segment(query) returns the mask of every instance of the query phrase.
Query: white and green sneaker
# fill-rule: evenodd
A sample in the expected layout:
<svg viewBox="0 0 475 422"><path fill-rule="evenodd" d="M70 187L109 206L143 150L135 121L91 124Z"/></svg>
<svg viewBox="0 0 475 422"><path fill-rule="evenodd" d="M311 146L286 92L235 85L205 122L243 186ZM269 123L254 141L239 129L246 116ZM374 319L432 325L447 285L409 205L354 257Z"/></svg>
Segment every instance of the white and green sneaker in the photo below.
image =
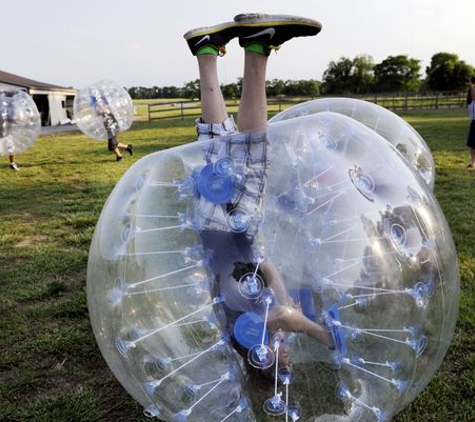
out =
<svg viewBox="0 0 475 422"><path fill-rule="evenodd" d="M216 48L221 56L225 54L226 50L225 46L229 41L237 36L236 24L232 22L225 23L213 26L196 28L189 31L184 34L184 37L188 44L193 55L197 55L199 49L206 46L212 46Z"/></svg>
<svg viewBox="0 0 475 422"><path fill-rule="evenodd" d="M307 18L289 15L276 15L253 13L247 14L238 14L234 19L238 31L239 43L241 47L245 47L249 44L255 42L263 44L268 55L271 50L277 50L285 42L296 37L311 36L315 36L321 31L322 25L317 21Z"/></svg>

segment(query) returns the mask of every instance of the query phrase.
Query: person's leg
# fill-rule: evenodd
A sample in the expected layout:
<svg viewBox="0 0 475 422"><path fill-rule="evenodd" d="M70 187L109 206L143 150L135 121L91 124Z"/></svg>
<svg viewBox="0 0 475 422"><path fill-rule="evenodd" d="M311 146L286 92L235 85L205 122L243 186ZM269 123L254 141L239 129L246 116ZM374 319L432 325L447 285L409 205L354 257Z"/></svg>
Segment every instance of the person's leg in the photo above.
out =
<svg viewBox="0 0 475 422"><path fill-rule="evenodd" d="M19 171L19 168L15 162L15 155L11 154L10 156L9 154L9 163L10 169L14 170L15 171Z"/></svg>
<svg viewBox="0 0 475 422"><path fill-rule="evenodd" d="M131 144L124 144L119 142L117 145L117 148L120 149L124 149L129 152L129 153L132 157L133 153L133 145Z"/></svg>
<svg viewBox="0 0 475 422"><path fill-rule="evenodd" d="M122 161L123 157L118 147L117 147L113 150L113 154L114 153L116 157L116 161Z"/></svg>
<svg viewBox="0 0 475 422"><path fill-rule="evenodd" d="M232 39L238 35L233 21L219 25L194 29L187 32L184 36L193 55L197 57L200 81L200 86L202 117L196 120L199 140L203 140L225 135L235 131L235 127L233 119L228 115L224 99L221 91L218 77L217 62L217 57L225 54L225 46Z"/></svg>
<svg viewBox="0 0 475 422"><path fill-rule="evenodd" d="M267 121L267 102L265 86L266 71L268 56L259 54L251 51L245 51L243 81L241 98L238 113L238 131L256 131L265 128Z"/></svg>
<svg viewBox="0 0 475 422"><path fill-rule="evenodd" d="M228 116L224 99L221 91L218 77L217 62L217 55L209 54L197 55L200 83L202 118L201 116L202 122L219 124L226 120Z"/></svg>
<svg viewBox="0 0 475 422"><path fill-rule="evenodd" d="M123 148L127 150L130 154L131 156L133 153L132 146L119 143L116 136L113 136L108 139L108 150L114 153L116 157L116 161L118 162L123 160L123 157L120 151L120 148Z"/></svg>
<svg viewBox="0 0 475 422"><path fill-rule="evenodd" d="M246 221L246 235L251 238L255 236L260 224L262 209L262 201L268 164L267 146L268 142L266 130L267 120L267 103L265 87L267 60L271 51L278 48L285 42L295 37L315 35L320 31L321 25L317 22L309 19L285 15L244 14L234 17L236 24L240 46L244 48L244 61L243 84L238 114L238 130L243 134L243 141L240 147L246 150L243 155L245 162L245 170L242 184L245 188L239 189L237 194L231 202L229 214L234 221Z"/></svg>
<svg viewBox="0 0 475 422"><path fill-rule="evenodd" d="M475 148L470 148L470 162L469 167L474 168L475 168Z"/></svg>

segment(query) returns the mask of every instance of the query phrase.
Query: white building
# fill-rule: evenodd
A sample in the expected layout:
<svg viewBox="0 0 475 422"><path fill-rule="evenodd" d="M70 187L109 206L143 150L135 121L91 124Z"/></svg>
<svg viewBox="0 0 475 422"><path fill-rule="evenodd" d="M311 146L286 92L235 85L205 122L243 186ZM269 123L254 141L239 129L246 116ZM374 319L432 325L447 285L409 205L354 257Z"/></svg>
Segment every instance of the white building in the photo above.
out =
<svg viewBox="0 0 475 422"><path fill-rule="evenodd" d="M0 83L6 85L14 87L25 91L32 97L40 113L42 126L57 125L68 122L72 118L74 98L76 94L76 89L54 85L33 80L2 71L0 71Z"/></svg>

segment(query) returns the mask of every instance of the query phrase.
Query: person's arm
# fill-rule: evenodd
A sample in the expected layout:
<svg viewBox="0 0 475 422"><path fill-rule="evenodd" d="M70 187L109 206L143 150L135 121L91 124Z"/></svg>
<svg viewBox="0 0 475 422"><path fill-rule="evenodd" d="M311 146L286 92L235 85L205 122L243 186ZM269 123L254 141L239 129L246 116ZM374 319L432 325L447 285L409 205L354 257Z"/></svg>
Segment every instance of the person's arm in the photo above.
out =
<svg viewBox="0 0 475 422"><path fill-rule="evenodd" d="M280 305L284 305L291 306L294 304L293 300L289 294L280 275L275 266L271 261L266 259L260 263L260 268L263 274L263 276L267 284L274 292Z"/></svg>
<svg viewBox="0 0 475 422"><path fill-rule="evenodd" d="M309 319L300 311L289 306L278 305L269 311L269 319L267 325L270 332L274 332L280 329L280 330L297 333L302 333L315 339L330 348L334 347L332 337L329 331L316 322Z"/></svg>
<svg viewBox="0 0 475 422"><path fill-rule="evenodd" d="M316 339L328 347L333 347L333 342L330 333L322 326L304 316L301 310L296 308L295 304L292 298L289 294L279 273L273 263L269 260L265 260L259 265L268 286L272 288L277 297L279 304L271 309L269 313L269 317L268 326L270 331L275 331L279 329L286 331L305 333L307 335Z"/></svg>

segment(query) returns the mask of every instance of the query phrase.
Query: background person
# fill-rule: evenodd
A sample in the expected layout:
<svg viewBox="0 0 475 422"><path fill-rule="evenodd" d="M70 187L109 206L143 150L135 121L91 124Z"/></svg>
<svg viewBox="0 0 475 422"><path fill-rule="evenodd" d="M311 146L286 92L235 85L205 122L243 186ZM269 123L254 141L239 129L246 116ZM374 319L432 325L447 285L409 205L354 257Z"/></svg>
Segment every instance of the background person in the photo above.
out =
<svg viewBox="0 0 475 422"><path fill-rule="evenodd" d="M3 104L0 110L0 138L7 143L8 152L12 152L9 155L9 166L11 170L16 171L20 170L15 161L16 157L13 153L14 149L13 142L11 135L12 127L14 123L14 111L13 106L11 102L6 102L8 103Z"/></svg>
<svg viewBox="0 0 475 422"><path fill-rule="evenodd" d="M108 140L108 150L114 153L116 157L116 161L119 162L123 160L123 157L121 153L120 149L125 149L131 155L133 155L133 146L130 144L124 144L119 142L117 138L117 134L119 133L119 125L109 106L106 99L102 97L98 100L93 97L93 101L95 104L95 109L98 115L102 117L105 129L107 134Z"/></svg>
<svg viewBox="0 0 475 422"><path fill-rule="evenodd" d="M467 82L468 87L467 102L469 114L470 122L470 126L468 135L467 140L467 145L470 150L470 161L467 167L470 168L475 168L475 89L474 85L475 81L475 77L471 77Z"/></svg>

